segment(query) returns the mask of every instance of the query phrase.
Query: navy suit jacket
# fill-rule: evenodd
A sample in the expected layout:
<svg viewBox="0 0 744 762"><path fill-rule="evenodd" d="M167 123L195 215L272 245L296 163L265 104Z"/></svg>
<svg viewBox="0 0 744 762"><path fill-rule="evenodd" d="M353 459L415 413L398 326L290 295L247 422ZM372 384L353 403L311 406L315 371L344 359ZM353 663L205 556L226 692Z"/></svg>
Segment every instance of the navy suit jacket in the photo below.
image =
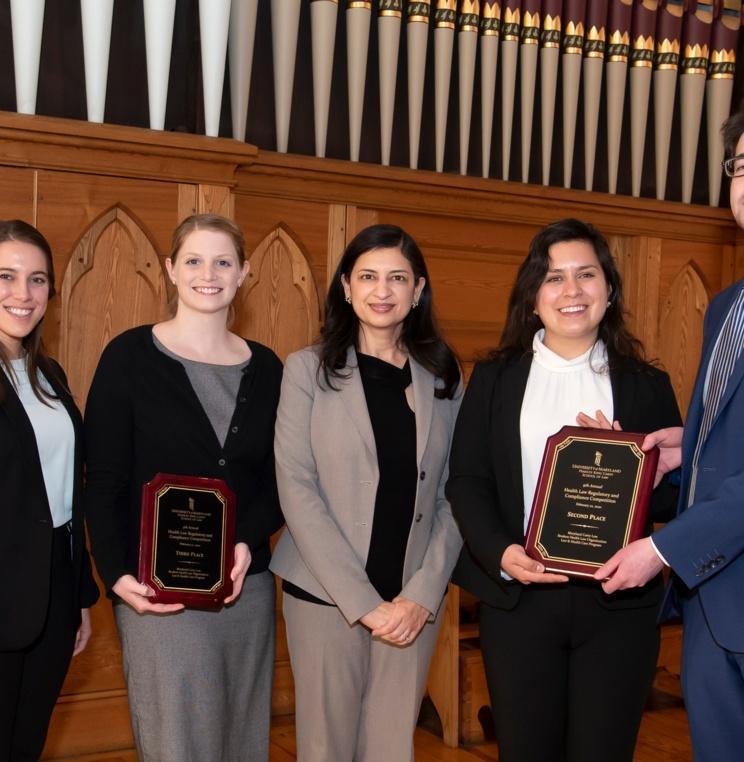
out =
<svg viewBox="0 0 744 762"><path fill-rule="evenodd" d="M744 586L744 443L744 351L735 364L708 436L700 452L693 505L687 506L692 472L692 459L703 414L703 388L711 354L727 314L744 282L740 281L718 295L711 303L705 317L702 356L683 435L680 499L677 518L653 535L654 542L675 573L676 578L661 614L671 615L680 596L697 590L713 638L721 647L738 652L744 651L744 608L741 604L741 593Z"/></svg>

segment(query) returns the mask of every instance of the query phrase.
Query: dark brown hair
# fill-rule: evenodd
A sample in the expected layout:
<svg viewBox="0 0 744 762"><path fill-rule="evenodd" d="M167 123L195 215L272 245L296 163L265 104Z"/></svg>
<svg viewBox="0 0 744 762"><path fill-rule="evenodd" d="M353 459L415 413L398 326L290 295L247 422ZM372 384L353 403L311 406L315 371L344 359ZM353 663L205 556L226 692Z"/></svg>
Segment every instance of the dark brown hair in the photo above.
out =
<svg viewBox="0 0 744 762"><path fill-rule="evenodd" d="M431 283L423 256L413 238L397 226L380 224L368 227L359 232L345 249L328 290L325 309L325 322L321 331L319 371L330 388L335 389L333 378L347 378L346 359L348 347L357 345L359 330L359 320L351 306L346 303L341 275L349 279L355 263L360 256L376 249L387 248L399 249L411 266L415 283L423 276L425 285L419 297L417 309L411 309L403 321L400 342L414 359L443 383L443 387L436 390L435 395L439 398L454 398L460 379L459 365L455 354L440 334L433 312Z"/></svg>
<svg viewBox="0 0 744 762"><path fill-rule="evenodd" d="M626 360L645 361L642 343L630 333L625 321L625 310L621 278L604 236L590 224L574 219L564 219L546 226L531 241L527 257L520 266L509 300L507 317L503 333L498 347L490 353L491 360L517 356L532 350L533 335L544 325L534 311L538 292L543 283L550 264L550 248L555 244L571 241L582 241L588 243L594 250L610 290L609 305L599 325L598 336L607 346L610 363Z"/></svg>
<svg viewBox="0 0 744 762"><path fill-rule="evenodd" d="M50 246L45 237L33 226L21 220L0 220L0 243L15 241L32 245L42 252L46 261L49 296L50 300L55 295L53 258ZM55 394L48 392L40 385L38 371L40 362L44 364L46 372L53 372L42 341L42 332L43 316L21 343L24 350L29 381L36 397L44 404L49 404L48 400L57 398ZM15 382L15 375L5 346L0 341L0 362L11 380ZM0 404L4 401L3 389L0 385ZM57 378L59 383L63 383L61 378Z"/></svg>

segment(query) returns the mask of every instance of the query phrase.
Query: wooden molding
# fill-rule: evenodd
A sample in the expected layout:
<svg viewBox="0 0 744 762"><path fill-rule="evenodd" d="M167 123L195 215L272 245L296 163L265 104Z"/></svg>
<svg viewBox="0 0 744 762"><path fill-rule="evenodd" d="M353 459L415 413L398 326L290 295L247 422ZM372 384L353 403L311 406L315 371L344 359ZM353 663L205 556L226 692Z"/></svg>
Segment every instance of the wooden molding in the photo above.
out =
<svg viewBox="0 0 744 762"><path fill-rule="evenodd" d="M226 138L214 138L189 134L159 131L109 124L95 124L77 120L25 115L9 112L0 112L0 142L3 164L127 177L233 186L237 169L251 164L257 156L257 149L251 145Z"/></svg>
<svg viewBox="0 0 744 762"><path fill-rule="evenodd" d="M577 216L596 225L606 234L628 234L629 229L638 235L711 241L723 244L735 242L737 228L727 209L584 191L410 169L259 151L256 161L237 170L235 193L311 201L321 198L329 203L353 205L366 208L430 213L442 216L525 224L544 225L568 215Z"/></svg>

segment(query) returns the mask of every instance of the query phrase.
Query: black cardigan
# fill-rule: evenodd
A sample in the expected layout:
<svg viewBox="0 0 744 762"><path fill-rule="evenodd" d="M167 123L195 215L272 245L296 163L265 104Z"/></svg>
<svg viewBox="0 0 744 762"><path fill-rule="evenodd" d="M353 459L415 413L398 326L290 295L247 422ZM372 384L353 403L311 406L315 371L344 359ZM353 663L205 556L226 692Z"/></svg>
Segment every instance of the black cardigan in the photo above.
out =
<svg viewBox="0 0 744 762"><path fill-rule="evenodd" d="M500 572L501 557L509 544L524 544L524 504L522 480L520 424L521 408L533 354L529 352L519 358L476 364L466 391L454 431L446 493L466 544L453 574L454 581L490 605L507 609L514 607L519 600L522 584L504 581ZM611 357L610 377L615 418L626 431L647 433L662 428L681 425L681 419L668 374L648 365L630 361L621 363ZM630 608L660 603L663 590L662 579L660 574L642 588L605 595L597 583L596 590L602 604L609 608ZM665 480L654 490L650 510L652 519L658 521L672 519L678 491Z"/></svg>
<svg viewBox="0 0 744 762"><path fill-rule="evenodd" d="M4 372L0 370L0 384L6 397L0 406L0 516L4 527L0 535L0 608L4 613L4 620L0 630L0 651L19 650L31 644L39 635L46 620L49 598L53 524L33 427L15 390ZM91 607L100 594L93 578L84 540L82 495L83 456L81 415L67 390L67 383L61 367L54 361L41 361L39 367L61 401L72 421L75 435L74 475L72 517L72 559L75 576L74 609Z"/></svg>
<svg viewBox="0 0 744 762"><path fill-rule="evenodd" d="M88 456L85 507L93 553L100 576L109 590L123 574L137 575L141 491L157 472L223 478L237 495L236 542L247 542L253 556L248 574L267 570L270 558L269 538L283 523L276 487L273 452L273 432L283 367L273 351L262 345L248 340L252 356L241 381L235 411L223 448L181 364L158 350L153 341L151 324L132 329L112 340L102 354L89 393L85 416L85 428Z"/></svg>

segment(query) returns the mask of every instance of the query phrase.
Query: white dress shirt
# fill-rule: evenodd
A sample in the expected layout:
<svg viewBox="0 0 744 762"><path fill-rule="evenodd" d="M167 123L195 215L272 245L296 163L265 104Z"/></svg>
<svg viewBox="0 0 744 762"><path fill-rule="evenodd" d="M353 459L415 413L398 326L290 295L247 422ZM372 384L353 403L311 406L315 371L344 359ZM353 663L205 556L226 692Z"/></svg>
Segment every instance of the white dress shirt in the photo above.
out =
<svg viewBox="0 0 744 762"><path fill-rule="evenodd" d="M606 347L600 339L584 354L570 360L564 359L543 345L544 329L535 334L533 341L534 355L521 408L520 425L522 473L524 500L524 527L526 532L547 439L565 425L577 426L576 417L580 411L596 417L596 410L601 410L608 420L613 421L614 410Z"/></svg>

